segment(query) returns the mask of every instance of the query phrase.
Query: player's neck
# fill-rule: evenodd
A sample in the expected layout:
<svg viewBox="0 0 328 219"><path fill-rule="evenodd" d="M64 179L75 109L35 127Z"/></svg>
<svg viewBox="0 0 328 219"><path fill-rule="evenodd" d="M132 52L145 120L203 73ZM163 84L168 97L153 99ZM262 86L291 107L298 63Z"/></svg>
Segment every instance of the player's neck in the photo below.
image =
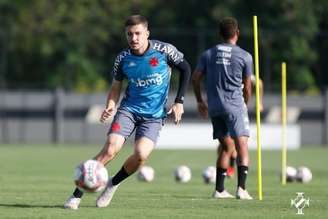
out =
<svg viewBox="0 0 328 219"><path fill-rule="evenodd" d="M225 40L225 43L232 44L232 45L236 45L238 40L238 36L236 34L235 36L229 39Z"/></svg>
<svg viewBox="0 0 328 219"><path fill-rule="evenodd" d="M237 40L233 39L228 39L230 40L226 40L225 43L235 45L237 44Z"/></svg>

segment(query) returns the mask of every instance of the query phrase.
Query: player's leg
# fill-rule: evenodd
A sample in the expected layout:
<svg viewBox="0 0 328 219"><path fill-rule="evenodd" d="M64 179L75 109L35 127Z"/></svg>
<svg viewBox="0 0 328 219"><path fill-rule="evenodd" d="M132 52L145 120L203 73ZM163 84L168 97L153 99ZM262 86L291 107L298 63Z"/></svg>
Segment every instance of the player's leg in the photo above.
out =
<svg viewBox="0 0 328 219"><path fill-rule="evenodd" d="M234 148L232 153L230 157L229 164L228 168L227 166L226 176L230 178L232 178L235 172L235 164L237 157L237 152L235 148ZM218 149L218 157L220 153L220 149L221 151L224 143L220 143ZM234 141L233 141L230 143L234 145Z"/></svg>
<svg viewBox="0 0 328 219"><path fill-rule="evenodd" d="M128 157L122 167L115 175L111 180L112 186L116 186L124 180L129 176L136 172L141 165L145 162L152 151L154 147L154 142L149 139L145 137L142 137L135 142L134 151L134 153Z"/></svg>
<svg viewBox="0 0 328 219"><path fill-rule="evenodd" d="M242 112L243 113L237 112L233 112L229 118L229 130L234 140L237 151L238 157L237 155L238 175L238 184L237 188L236 197L240 199L253 199L248 193L246 189L246 181L248 173L249 159L248 149L249 127L249 123L246 106Z"/></svg>
<svg viewBox="0 0 328 219"><path fill-rule="evenodd" d="M248 173L249 160L248 147L248 137L246 136L240 136L235 139L236 146L238 155L237 161L238 167L238 179L237 198L242 199L252 199L252 198L248 193L246 189L246 181Z"/></svg>
<svg viewBox="0 0 328 219"><path fill-rule="evenodd" d="M229 198L234 197L226 191L224 187L224 181L226 174L227 168L229 163L229 159L232 152L231 148L233 141L229 136L229 134L226 126L224 120L220 117L222 116L212 117L211 119L213 127L213 139L218 139L220 144L218 148L218 155L216 165L216 181L215 190L213 194L214 199L215 198Z"/></svg>
<svg viewBox="0 0 328 219"><path fill-rule="evenodd" d="M98 155L96 155L94 159L99 161L105 165L111 160L112 160L122 147L124 143L125 139L123 136L115 134L109 134L107 138L106 142L101 150ZM65 203L64 208L70 209L74 209L74 210L78 209L83 193L79 188L75 188L74 192L73 193Z"/></svg>
<svg viewBox="0 0 328 219"><path fill-rule="evenodd" d="M101 151L92 159L97 160L100 162L105 166L108 162L112 160L121 149L125 141L125 137L119 134L113 133L108 135L106 142L103 147Z"/></svg>
<svg viewBox="0 0 328 219"><path fill-rule="evenodd" d="M130 156L126 161L124 165L131 174L138 170L138 168L144 164L150 155L156 144L159 134L160 131L163 125L163 120L161 119L146 119L140 118L141 121L136 130L135 141L135 146L133 155Z"/></svg>
<svg viewBox="0 0 328 219"><path fill-rule="evenodd" d="M227 168L227 177L231 178L231 176L232 178L235 172L235 164L237 157L237 151L238 150L234 149L230 158L228 170Z"/></svg>
<svg viewBox="0 0 328 219"><path fill-rule="evenodd" d="M149 139L145 137L141 138L135 142L135 149L133 154L127 159L122 167L109 182L106 188L98 198L96 203L97 207L107 207L110 203L112 198L120 183L131 175L138 170L138 169L147 159L154 147L154 142Z"/></svg>
<svg viewBox="0 0 328 219"><path fill-rule="evenodd" d="M105 165L116 156L116 155L121 149L125 141L126 137L130 136L134 129L135 128L133 116L132 114L128 112L123 110L119 110L116 114L108 134L107 139L102 149L93 159L97 160ZM64 204L64 208L73 209L78 209L83 193L79 188L75 188L74 192Z"/></svg>
<svg viewBox="0 0 328 219"><path fill-rule="evenodd" d="M97 198L97 207L105 207L109 205L112 198L116 190L121 182L137 171L140 166L144 164L144 163L148 158L154 148L160 130L162 125L162 120L156 120L144 121L138 124L136 131L136 139L134 147L134 153L130 156L129 156L120 170L109 182L108 185L101 195Z"/></svg>
<svg viewBox="0 0 328 219"><path fill-rule="evenodd" d="M137 171L141 165L142 166L145 163L155 146L154 142L146 137L142 137L136 141L135 146L134 153L125 161L124 166L127 171L130 175Z"/></svg>

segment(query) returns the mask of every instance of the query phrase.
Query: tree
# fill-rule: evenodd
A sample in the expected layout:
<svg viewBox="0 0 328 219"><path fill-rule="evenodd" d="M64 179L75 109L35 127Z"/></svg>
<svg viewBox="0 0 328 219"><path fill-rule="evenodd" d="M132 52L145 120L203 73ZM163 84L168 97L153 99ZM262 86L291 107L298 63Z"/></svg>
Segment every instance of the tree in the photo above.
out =
<svg viewBox="0 0 328 219"><path fill-rule="evenodd" d="M265 87L275 91L280 85L280 63L286 60L288 67L288 88L305 90L318 85L328 84L328 77L324 75L326 58L328 32L319 32L328 28L327 19L328 4L325 0L312 1L308 0L298 1L272 0L232 1L228 0L216 1L203 1L191 0L187 2L170 0L163 1L133 0L129 1L111 0L32 0L28 1L20 0L1 0L0 5L0 87L24 88L51 88L59 86L80 91L105 90L107 80L111 79L110 71L115 57L123 48L127 46L124 34L124 21L129 15L139 13L147 17L150 23L151 37L174 44L182 51L194 67L200 52L219 42L218 28L218 21L225 16L234 16L240 21L241 34L239 44L253 54L252 16L257 14L259 23L260 55L260 73L265 82L269 82Z"/></svg>

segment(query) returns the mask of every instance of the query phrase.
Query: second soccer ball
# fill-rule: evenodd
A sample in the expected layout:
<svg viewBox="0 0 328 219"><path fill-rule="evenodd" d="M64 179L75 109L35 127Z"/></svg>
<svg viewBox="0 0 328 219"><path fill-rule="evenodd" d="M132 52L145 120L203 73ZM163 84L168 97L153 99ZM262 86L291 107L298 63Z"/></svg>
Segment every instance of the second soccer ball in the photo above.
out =
<svg viewBox="0 0 328 219"><path fill-rule="evenodd" d="M312 174L311 170L308 167L302 166L297 169L297 173L296 177L297 181L304 183L309 183L312 179Z"/></svg>
<svg viewBox="0 0 328 219"><path fill-rule="evenodd" d="M174 173L175 179L178 182L182 183L186 183L190 181L191 177L191 171L189 167L185 165L181 165L183 166L178 166L175 171Z"/></svg>
<svg viewBox="0 0 328 219"><path fill-rule="evenodd" d="M155 173L154 169L152 167L148 166L142 166L139 170L137 176L138 180L145 182L149 182L153 181Z"/></svg>
<svg viewBox="0 0 328 219"><path fill-rule="evenodd" d="M202 173L202 176L205 183L210 184L215 183L216 179L216 168L213 166L209 166L205 168Z"/></svg>

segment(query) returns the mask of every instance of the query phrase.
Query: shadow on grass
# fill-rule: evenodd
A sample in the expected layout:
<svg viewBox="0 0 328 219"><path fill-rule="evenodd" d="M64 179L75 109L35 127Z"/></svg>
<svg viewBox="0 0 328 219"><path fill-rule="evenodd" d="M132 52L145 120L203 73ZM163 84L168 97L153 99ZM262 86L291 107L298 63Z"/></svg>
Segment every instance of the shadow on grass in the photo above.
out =
<svg viewBox="0 0 328 219"><path fill-rule="evenodd" d="M63 205L54 205L48 204L50 205L42 204L44 205L38 204L17 204L19 203L13 204L6 204L0 203L0 207L4 207L21 208L50 208L48 209L55 208L64 209ZM83 208L95 208L95 206L87 206L83 205Z"/></svg>
<svg viewBox="0 0 328 219"><path fill-rule="evenodd" d="M5 207L22 208L63 208L63 205L46 205L30 204L4 204L0 203L0 207Z"/></svg>

